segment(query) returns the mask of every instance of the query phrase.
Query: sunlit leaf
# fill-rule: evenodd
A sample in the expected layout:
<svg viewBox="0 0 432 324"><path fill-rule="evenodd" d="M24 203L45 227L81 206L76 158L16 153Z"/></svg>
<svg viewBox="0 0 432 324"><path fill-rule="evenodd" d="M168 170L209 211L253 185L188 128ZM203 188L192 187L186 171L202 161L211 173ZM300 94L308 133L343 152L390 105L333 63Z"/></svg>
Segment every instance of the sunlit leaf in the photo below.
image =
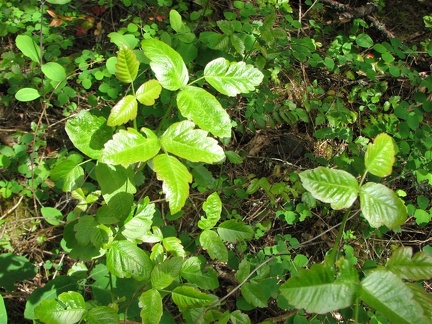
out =
<svg viewBox="0 0 432 324"><path fill-rule="evenodd" d="M159 154L153 160L153 167L159 180L163 181L162 189L166 196L166 200L168 201L171 213L173 214L181 210L185 203L189 195L189 185L192 181L192 176L184 165L176 158L167 154Z"/></svg>
<svg viewBox="0 0 432 324"><path fill-rule="evenodd" d="M208 82L217 90L221 93L230 96L235 96L241 93L247 93L254 90L262 81L264 76L262 72L250 65L248 65L244 62L235 62L231 63L224 58L218 58L208 63L204 70L204 76L207 82Z"/></svg>
<svg viewBox="0 0 432 324"><path fill-rule="evenodd" d="M49 79L55 81L60 82L66 79L66 72L64 67L58 63L54 62L49 62L47 63L42 65L41 69L45 76Z"/></svg>
<svg viewBox="0 0 432 324"><path fill-rule="evenodd" d="M358 195L358 183L354 176L343 170L336 170L323 167L319 167L314 169L304 171L299 174L303 186L307 190L317 199L327 203L330 203L332 208L337 210L341 209L348 208L354 203Z"/></svg>
<svg viewBox="0 0 432 324"><path fill-rule="evenodd" d="M396 274L383 269L379 269L370 273L363 279L361 284L362 290L360 298L372 308L382 313L393 323L428 323L430 321L424 317L424 313L422 308L414 298L413 293Z"/></svg>
<svg viewBox="0 0 432 324"><path fill-rule="evenodd" d="M112 140L108 141L105 145L100 160L105 163L110 164L120 164L126 167L131 164L139 162L145 162L155 156L159 152L160 148L159 140L153 132L149 129L144 128L141 130L146 133L147 137L145 137L135 129L129 128L126 130L120 130L114 135Z"/></svg>
<svg viewBox="0 0 432 324"><path fill-rule="evenodd" d="M392 171L392 167L395 160L395 151L393 141L389 135L382 133L376 137L373 144L369 142L365 157L365 161L366 171L380 177L384 177L390 175Z"/></svg>
<svg viewBox="0 0 432 324"><path fill-rule="evenodd" d="M205 90L201 88L191 86L187 86L177 94L177 105L182 115L192 121L202 129L209 132L218 137L231 137L231 121L228 114L215 97Z"/></svg>
<svg viewBox="0 0 432 324"><path fill-rule="evenodd" d="M117 62L115 66L116 70L115 74L118 79L123 82L128 83L132 83L136 78L138 73L139 63L133 50L125 46L122 46L119 51L117 58Z"/></svg>
<svg viewBox="0 0 432 324"><path fill-rule="evenodd" d="M204 307L209 305L215 300L212 296L204 293L200 291L196 288L191 286L177 286L172 292L172 298L175 304L179 307L184 309L187 308L195 308Z"/></svg>
<svg viewBox="0 0 432 324"><path fill-rule="evenodd" d="M36 99L40 97L41 96L37 89L31 88L22 88L16 92L15 97L18 101L25 102L31 101Z"/></svg>
<svg viewBox="0 0 432 324"><path fill-rule="evenodd" d="M33 61L37 63L40 63L41 51L39 46L30 36L26 35L18 35L16 38L16 45L24 55L28 57Z"/></svg>
<svg viewBox="0 0 432 324"><path fill-rule="evenodd" d="M407 217L407 209L403 202L394 191L383 185L382 184L369 182L362 186L360 190L360 206L363 214L371 226L377 228L384 225L391 229L392 229L403 224Z"/></svg>
<svg viewBox="0 0 432 324"><path fill-rule="evenodd" d="M112 274L120 278L133 278L137 280L146 280L150 279L150 275L153 268L153 263L148 255L134 243L124 240L122 241L114 241L107 253L106 258L106 263L107 267Z"/></svg>
<svg viewBox="0 0 432 324"><path fill-rule="evenodd" d="M223 242L217 233L211 230L204 230L200 235L199 240L202 247L207 251L209 255L212 259L217 260L221 262L228 262L228 253L227 249L223 243Z"/></svg>
<svg viewBox="0 0 432 324"><path fill-rule="evenodd" d="M107 141L111 139L113 131L112 128L107 126L105 118L92 115L89 111L82 110L72 118L67 121L65 130L75 147L88 156L93 159L98 159L102 149ZM86 133L86 137L82 135Z"/></svg>
<svg viewBox="0 0 432 324"><path fill-rule="evenodd" d="M76 323L80 321L86 310L85 301L81 294L73 291L61 293L58 297L58 300L53 299L47 300L42 301L34 310L35 318L39 320L44 323L60 324L67 323Z"/></svg>
<svg viewBox="0 0 432 324"><path fill-rule="evenodd" d="M222 161L225 157L224 152L221 146L219 146L216 140L206 136L209 134L205 131L200 129L195 129L195 123L188 121L182 121L177 123L173 123L164 133L161 137L160 140L162 146L165 151L186 159L193 162L201 162L212 163Z"/></svg>
<svg viewBox="0 0 432 324"><path fill-rule="evenodd" d="M188 80L189 78L186 66L180 54L165 43L156 39L147 39L142 42L142 46L144 53L150 60L150 66L162 87L168 90L175 91L187 85Z"/></svg>
<svg viewBox="0 0 432 324"><path fill-rule="evenodd" d="M156 289L152 288L142 293L139 299L140 306L142 307L141 313L140 313L143 323L155 324L159 324L163 313L162 297L160 294Z"/></svg>
<svg viewBox="0 0 432 324"><path fill-rule="evenodd" d="M392 255L386 264L386 267L394 273L400 276L401 278L411 280L426 280L432 278L432 256L425 252L418 252L413 256L412 247L402 247L394 251Z"/></svg>
<svg viewBox="0 0 432 324"><path fill-rule="evenodd" d="M254 230L251 226L236 220L232 219L223 222L218 226L217 231L219 235L223 241L236 243L236 242L244 240L248 240L252 238L254 234Z"/></svg>
<svg viewBox="0 0 432 324"><path fill-rule="evenodd" d="M160 84L157 80L149 80L143 84L137 89L136 94L136 99L142 104L148 106L150 106L154 104L156 99L159 98L162 88Z"/></svg>
<svg viewBox="0 0 432 324"><path fill-rule="evenodd" d="M287 299L289 303L297 308L302 308L309 312L322 314L344 308L352 305L355 299L357 291L357 282L353 281L339 280L335 280L335 275L334 270L327 266L322 264L315 264L309 269L300 269L297 275L292 277L280 287L281 294Z"/></svg>
<svg viewBox="0 0 432 324"><path fill-rule="evenodd" d="M213 192L210 196L209 195L203 205L203 209L207 216L201 218L198 222L198 227L203 230L212 229L217 223L219 221L222 210L222 203L219 196L217 192Z"/></svg>
<svg viewBox="0 0 432 324"><path fill-rule="evenodd" d="M108 118L107 125L110 126L116 126L124 124L131 120L135 119L137 115L138 104L134 95L127 95L121 99L112 109L110 114Z"/></svg>
<svg viewBox="0 0 432 324"><path fill-rule="evenodd" d="M86 323L93 323L114 324L118 324L119 322L119 316L117 312L114 308L107 306L98 306L91 308L85 315L84 320L85 318Z"/></svg>
<svg viewBox="0 0 432 324"><path fill-rule="evenodd" d="M156 264L151 273L151 279L152 287L159 290L163 289L167 287L179 276L183 261L183 257L174 257L166 260L165 259L162 263Z"/></svg>
<svg viewBox="0 0 432 324"><path fill-rule="evenodd" d="M252 305L256 307L268 307L267 303L268 299L265 295L262 288L258 285L256 285L246 282L241 287L241 292L246 301Z"/></svg>
<svg viewBox="0 0 432 324"><path fill-rule="evenodd" d="M181 276L186 279L189 283L193 284L203 289L215 289L219 286L218 275L216 271L212 268L210 268L204 272L201 268L201 260L197 257L190 257L184 261L181 271Z"/></svg>
<svg viewBox="0 0 432 324"><path fill-rule="evenodd" d="M167 237L162 240L162 243L165 249L169 252L176 256L184 257L186 253L185 252L183 245L180 239L176 237L170 236L172 237Z"/></svg>
<svg viewBox="0 0 432 324"><path fill-rule="evenodd" d="M128 221L126 223L121 231L122 235L129 239L140 239L151 229L153 216L155 212L155 204L150 204L143 206L140 204L137 208L136 214Z"/></svg>
<svg viewBox="0 0 432 324"><path fill-rule="evenodd" d="M180 14L176 10L172 9L173 10L170 10L169 16L170 24L173 30L178 33L181 32L183 25L182 18Z"/></svg>

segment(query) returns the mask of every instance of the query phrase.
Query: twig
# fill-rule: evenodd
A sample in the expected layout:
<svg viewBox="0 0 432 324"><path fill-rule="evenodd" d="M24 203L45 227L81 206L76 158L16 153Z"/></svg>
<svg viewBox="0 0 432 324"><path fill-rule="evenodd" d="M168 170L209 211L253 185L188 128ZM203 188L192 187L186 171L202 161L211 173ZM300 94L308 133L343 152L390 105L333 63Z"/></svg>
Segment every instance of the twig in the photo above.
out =
<svg viewBox="0 0 432 324"><path fill-rule="evenodd" d="M6 217L14 211L20 204L24 197L25 196L21 196L16 204L4 213L0 218L0 220L4 219Z"/></svg>

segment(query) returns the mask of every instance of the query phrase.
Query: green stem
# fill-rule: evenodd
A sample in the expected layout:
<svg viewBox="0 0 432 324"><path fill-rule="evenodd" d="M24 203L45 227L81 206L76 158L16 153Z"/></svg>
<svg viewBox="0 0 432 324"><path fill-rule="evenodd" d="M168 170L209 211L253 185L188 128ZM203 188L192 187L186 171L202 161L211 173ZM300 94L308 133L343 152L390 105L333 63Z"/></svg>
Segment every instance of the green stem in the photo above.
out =
<svg viewBox="0 0 432 324"><path fill-rule="evenodd" d="M342 238L345 226L348 219L348 217L350 213L350 209L348 209L344 215L341 223L337 237L330 256L330 260L333 264L336 262L336 258Z"/></svg>
<svg viewBox="0 0 432 324"><path fill-rule="evenodd" d="M360 302L359 298L356 298L355 304L354 317L354 323L360 323L358 322L359 312L359 306Z"/></svg>

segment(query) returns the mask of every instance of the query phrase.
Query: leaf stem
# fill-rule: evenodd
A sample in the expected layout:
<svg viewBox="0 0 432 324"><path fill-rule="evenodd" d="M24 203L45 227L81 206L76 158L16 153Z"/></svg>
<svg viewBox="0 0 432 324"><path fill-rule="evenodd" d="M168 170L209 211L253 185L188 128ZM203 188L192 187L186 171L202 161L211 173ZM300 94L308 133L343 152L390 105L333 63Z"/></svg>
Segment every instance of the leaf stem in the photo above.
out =
<svg viewBox="0 0 432 324"><path fill-rule="evenodd" d="M336 240L331 252L330 256L330 260L333 264L336 262L336 258L338 251L340 243L342 239L343 234L346 223L349 217L348 217L350 213L351 208L349 208L344 215L342 220Z"/></svg>

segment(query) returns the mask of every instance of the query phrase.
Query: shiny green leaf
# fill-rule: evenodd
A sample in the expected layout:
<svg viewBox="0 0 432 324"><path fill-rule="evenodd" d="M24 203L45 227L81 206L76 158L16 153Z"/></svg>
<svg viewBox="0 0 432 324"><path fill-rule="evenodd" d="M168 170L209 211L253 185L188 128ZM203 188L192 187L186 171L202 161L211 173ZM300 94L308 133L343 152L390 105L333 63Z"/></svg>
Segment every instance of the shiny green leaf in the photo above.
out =
<svg viewBox="0 0 432 324"><path fill-rule="evenodd" d="M149 80L143 84L137 89L136 94L136 99L142 104L148 106L152 106L155 102L156 99L159 98L162 88L160 84L157 80Z"/></svg>
<svg viewBox="0 0 432 324"><path fill-rule="evenodd" d="M188 281L188 283L193 284L203 289L215 289L219 286L218 275L214 269L210 267L206 272L201 269L201 260L197 257L190 257L184 261L181 271L180 275Z"/></svg>
<svg viewBox="0 0 432 324"><path fill-rule="evenodd" d="M89 111L82 110L72 118L67 121L66 124L65 130L75 147L88 156L93 159L98 159L102 149L107 141L111 139L113 131L112 128L107 126L105 118L92 115ZM82 135L86 133L86 137Z"/></svg>
<svg viewBox="0 0 432 324"><path fill-rule="evenodd" d="M380 177L384 177L390 175L392 171L392 167L395 160L395 151L393 141L389 135L382 133L376 137L373 144L369 142L365 157L365 161L366 171Z"/></svg>
<svg viewBox="0 0 432 324"><path fill-rule="evenodd" d="M142 293L139 299L140 306L142 307L141 313L140 313L143 323L154 324L159 324L163 313L162 297L160 294L156 289L152 288Z"/></svg>
<svg viewBox="0 0 432 324"><path fill-rule="evenodd" d="M159 154L153 160L153 168L156 173L158 180L163 181L162 189L166 196L166 200L168 201L171 213L173 214L181 210L185 203L189 195L189 185L192 181L192 176L184 165L176 158L167 154Z"/></svg>
<svg viewBox="0 0 432 324"><path fill-rule="evenodd" d="M418 252L413 256L412 247L400 247L395 251L387 262L386 267L394 273L401 277L402 279L415 280L427 280L432 278L432 256L425 252Z"/></svg>
<svg viewBox="0 0 432 324"><path fill-rule="evenodd" d="M217 233L211 230L204 230L200 235L199 241L201 245L208 253L211 258L218 261L223 262L228 262L228 253L227 249L222 240Z"/></svg>
<svg viewBox="0 0 432 324"><path fill-rule="evenodd" d="M86 311L86 308L84 298L78 293L73 291L61 293L58 297L58 300L52 299L42 301L34 310L36 320L37 319L44 323L60 324L69 323L75 323L79 322Z"/></svg>
<svg viewBox="0 0 432 324"><path fill-rule="evenodd" d="M407 217L407 209L403 202L394 191L381 184L369 182L362 186L360 190L360 206L363 214L371 226L377 228L384 225L391 229L399 226L403 224Z"/></svg>
<svg viewBox="0 0 432 324"><path fill-rule="evenodd" d="M209 134L205 131L200 129L195 129L195 123L188 121L182 121L177 123L173 123L163 134L160 139L161 145L166 152L172 153L178 156L193 162L200 162L213 163L221 161L225 158L224 152L221 146L219 146L216 140L206 136Z"/></svg>
<svg viewBox="0 0 432 324"><path fill-rule="evenodd" d="M155 156L159 152L160 148L159 140L153 132L149 129L143 127L142 131L146 133L147 137L144 136L133 128L129 128L126 130L121 130L112 137L114 138L106 143L101 156L100 161L109 164L128 166L131 164L139 162L145 162Z"/></svg>
<svg viewBox="0 0 432 324"><path fill-rule="evenodd" d="M40 64L41 52L39 45L29 36L27 35L18 35L16 38L16 45L21 52L26 56L30 58L33 61Z"/></svg>
<svg viewBox="0 0 432 324"><path fill-rule="evenodd" d="M175 288L172 292L172 298L175 304L179 307L183 309L192 308L198 308L207 306L211 304L214 300L212 296L204 293L200 291L196 288L191 286L180 286Z"/></svg>
<svg viewBox="0 0 432 324"><path fill-rule="evenodd" d="M201 88L191 86L187 86L177 94L177 105L182 115L196 124L202 129L209 132L218 137L231 137L231 121L228 114L215 97L205 90Z"/></svg>
<svg viewBox="0 0 432 324"><path fill-rule="evenodd" d="M222 210L222 203L219 196L217 192L213 192L210 196L209 195L203 205L203 209L207 216L201 218L198 222L198 228L205 230L212 229L217 223L219 221Z"/></svg>
<svg viewBox="0 0 432 324"><path fill-rule="evenodd" d="M182 257L175 257L164 260L162 263L156 264L151 273L151 279L152 287L159 290L163 289L169 286L179 275L182 267L183 259Z"/></svg>
<svg viewBox="0 0 432 324"><path fill-rule="evenodd" d="M355 299L357 291L357 282L345 280L335 280L335 274L333 269L323 264L315 264L309 269L300 269L297 275L292 277L280 287L281 294L287 299L289 303L297 308L305 309L307 312L323 314L350 306L352 305Z"/></svg>
<svg viewBox="0 0 432 324"><path fill-rule="evenodd" d="M231 63L224 58L218 58L208 63L204 70L204 76L207 82L209 82L219 92L228 96L235 96L241 93L247 93L254 90L263 80L263 73L251 65L248 65L244 62L235 62Z"/></svg>
<svg viewBox="0 0 432 324"><path fill-rule="evenodd" d="M309 191L315 198L324 202L330 203L332 208L338 210L350 207L356 199L358 194L358 184L356 178L347 172L342 170L336 170L323 167L319 167L314 169L304 171L299 174L300 178L305 189Z"/></svg>
<svg viewBox="0 0 432 324"><path fill-rule="evenodd" d="M429 323L430 319L425 318L423 310L421 306L414 298L412 290L407 287L400 277L393 273L383 269L379 269L370 273L363 279L361 284L362 290L360 298L364 302L369 306L385 315L392 323Z"/></svg>
<svg viewBox="0 0 432 324"><path fill-rule="evenodd" d="M117 62L115 65L116 70L115 74L118 79L123 82L128 83L132 83L136 78L138 73L139 63L133 50L125 46L122 46L119 51L117 58Z"/></svg>
<svg viewBox="0 0 432 324"><path fill-rule="evenodd" d="M49 62L47 63L42 65L41 69L45 76L50 80L60 82L66 79L66 72L64 67L58 63L54 62Z"/></svg>
<svg viewBox="0 0 432 324"><path fill-rule="evenodd" d="M33 101L41 96L37 89L31 88L22 88L16 92L15 97L18 101L25 102Z"/></svg>
<svg viewBox="0 0 432 324"><path fill-rule="evenodd" d="M168 90L175 91L186 86L189 79L187 68L180 54L165 43L156 39L147 39L142 42L142 46L144 53L150 60L150 66L162 87Z"/></svg>
<svg viewBox="0 0 432 324"><path fill-rule="evenodd" d="M138 104L134 95L127 95L121 99L112 109L110 114L108 118L107 125L110 126L116 126L124 124L131 120L135 119L137 115Z"/></svg>
<svg viewBox="0 0 432 324"><path fill-rule="evenodd" d="M106 263L107 267L112 274L120 278L129 278L131 277L137 280L146 280L150 279L150 275L153 268L153 263L148 255L134 243L124 240L122 241L114 241L107 253L106 258Z"/></svg>
<svg viewBox="0 0 432 324"><path fill-rule="evenodd" d="M230 242L235 243L239 241L245 240L249 240L254 236L254 231L251 226L236 220L232 219L223 222L218 226L217 231L222 240L226 242Z"/></svg>

